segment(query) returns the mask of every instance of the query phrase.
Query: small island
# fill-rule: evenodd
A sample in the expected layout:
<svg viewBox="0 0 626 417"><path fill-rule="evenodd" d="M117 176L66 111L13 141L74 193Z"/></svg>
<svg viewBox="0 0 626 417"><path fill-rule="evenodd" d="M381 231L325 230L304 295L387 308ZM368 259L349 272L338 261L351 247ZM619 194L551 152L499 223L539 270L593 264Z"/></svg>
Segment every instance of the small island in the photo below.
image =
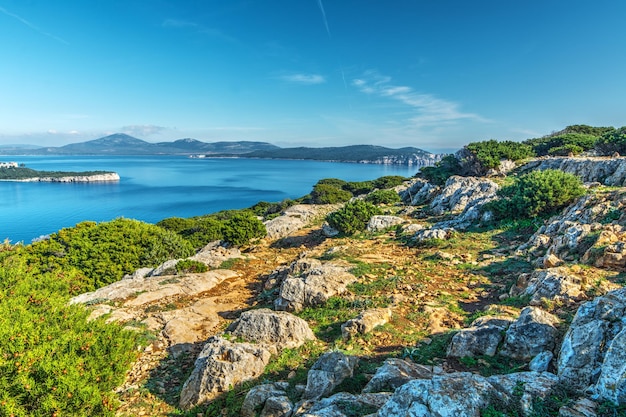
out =
<svg viewBox="0 0 626 417"><path fill-rule="evenodd" d="M38 182L60 182L64 183L85 182L117 182L121 179L118 174L114 172L102 171L69 172L59 171L39 171L25 167L23 164L19 165L15 162L0 162L0 181Z"/></svg>

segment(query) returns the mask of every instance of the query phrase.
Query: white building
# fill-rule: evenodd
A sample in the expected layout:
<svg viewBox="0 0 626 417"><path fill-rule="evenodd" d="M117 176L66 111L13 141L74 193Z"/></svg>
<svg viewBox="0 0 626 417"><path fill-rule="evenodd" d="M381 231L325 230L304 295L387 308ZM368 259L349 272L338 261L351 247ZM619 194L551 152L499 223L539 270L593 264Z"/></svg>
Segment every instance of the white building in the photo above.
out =
<svg viewBox="0 0 626 417"><path fill-rule="evenodd" d="M16 168L18 167L18 163L16 162L0 162L0 168Z"/></svg>

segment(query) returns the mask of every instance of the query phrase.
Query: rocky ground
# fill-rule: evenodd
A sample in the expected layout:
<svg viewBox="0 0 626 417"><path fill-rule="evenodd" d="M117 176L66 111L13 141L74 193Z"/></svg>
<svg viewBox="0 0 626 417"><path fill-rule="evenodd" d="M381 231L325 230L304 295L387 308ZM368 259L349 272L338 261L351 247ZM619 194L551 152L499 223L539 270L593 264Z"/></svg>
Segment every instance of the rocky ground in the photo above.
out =
<svg viewBox="0 0 626 417"><path fill-rule="evenodd" d="M417 180L398 190L405 204L385 208L388 215L372 220L369 231L354 237L331 237L322 226L324 214L338 207L296 207L268 225L269 237L241 250L212 245L194 257L212 267L203 274L170 275L170 264L154 271L144 271L94 293L81 295L73 301L89 305L95 316L102 315L145 333L148 342L124 385L118 388L121 416L221 415L308 416L409 415L480 415L530 415L536 398L554 398L557 391L564 403L545 403L557 409L539 415L587 416L603 415L607 403L626 403L622 350L626 294L621 289L626 279L626 192L623 187L597 187L561 214L550 219L475 227L482 222L477 208L494 197L498 184L479 178L452 180L441 190ZM564 388L586 390L587 394L572 394ZM613 406L614 414L626 412Z"/></svg>

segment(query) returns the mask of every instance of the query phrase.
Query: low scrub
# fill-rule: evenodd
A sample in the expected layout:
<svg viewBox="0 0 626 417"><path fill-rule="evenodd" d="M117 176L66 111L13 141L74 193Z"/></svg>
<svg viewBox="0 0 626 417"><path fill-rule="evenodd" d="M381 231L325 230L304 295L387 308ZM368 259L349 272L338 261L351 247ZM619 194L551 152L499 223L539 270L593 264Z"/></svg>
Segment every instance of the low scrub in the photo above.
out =
<svg viewBox="0 0 626 417"><path fill-rule="evenodd" d="M372 216L382 214L382 211L377 207L371 203L360 200L355 200L355 201L348 203L341 209L329 214L326 219L330 226L344 234L348 235L353 234L366 229L367 224Z"/></svg>
<svg viewBox="0 0 626 417"><path fill-rule="evenodd" d="M381 190L377 190L372 192L365 197L365 201L371 203L375 205L386 204L395 204L401 201L400 197L397 192L389 189L383 189Z"/></svg>
<svg viewBox="0 0 626 417"><path fill-rule="evenodd" d="M497 199L485 205L485 210L492 210L497 219L513 219L530 218L552 214L571 203L577 198L584 195L586 191L579 178L574 175L557 170L547 170L543 171L535 171L517 178L512 184L499 189Z"/></svg>
<svg viewBox="0 0 626 417"><path fill-rule="evenodd" d="M494 169L499 168L501 160L506 159L516 161L532 157L534 154L532 147L526 144L511 141L507 141L487 140L489 141L476 142L468 144L466 148L476 159L485 170Z"/></svg>

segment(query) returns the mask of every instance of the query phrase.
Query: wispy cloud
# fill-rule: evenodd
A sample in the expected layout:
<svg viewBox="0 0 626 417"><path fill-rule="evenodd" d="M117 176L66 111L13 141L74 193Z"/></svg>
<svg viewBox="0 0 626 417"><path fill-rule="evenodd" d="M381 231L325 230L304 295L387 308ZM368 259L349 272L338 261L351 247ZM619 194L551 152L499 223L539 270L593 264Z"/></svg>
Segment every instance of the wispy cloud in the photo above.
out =
<svg viewBox="0 0 626 417"><path fill-rule="evenodd" d="M452 122L462 120L470 120L484 122L490 121L477 114L464 112L460 108L460 104L452 101L436 97L435 95L417 92L413 88L406 86L394 85L390 77L381 75L375 71L367 71L362 77L353 80L352 85L365 94L393 100L407 106L413 113L408 120L416 127L432 126L447 122Z"/></svg>
<svg viewBox="0 0 626 417"><path fill-rule="evenodd" d="M121 132L132 136L140 136L144 137L148 136L157 135L169 129L161 126L153 125L129 125L121 128Z"/></svg>
<svg viewBox="0 0 626 417"><path fill-rule="evenodd" d="M70 43L57 36L43 30L38 27L29 21L16 14L11 12L4 8L0 6L0 12L19 21L31 29L43 35L51 38L57 41L66 45Z"/></svg>
<svg viewBox="0 0 626 417"><path fill-rule="evenodd" d="M214 38L223 40L232 43L239 43L239 41L233 37L225 33L221 30L217 28L205 26L192 21L177 19L167 19L162 22L161 26L164 28L180 30L190 30L196 33Z"/></svg>
<svg viewBox="0 0 626 417"><path fill-rule="evenodd" d="M323 5L322 0L317 0L318 6L320 9L322 15L326 30L328 34L329 38L331 38L331 33L329 27L328 21L327 19L325 10Z"/></svg>
<svg viewBox="0 0 626 417"><path fill-rule="evenodd" d="M283 75L278 78L286 82L304 85L314 85L326 83L326 79L323 75L315 74L298 73L296 74Z"/></svg>

